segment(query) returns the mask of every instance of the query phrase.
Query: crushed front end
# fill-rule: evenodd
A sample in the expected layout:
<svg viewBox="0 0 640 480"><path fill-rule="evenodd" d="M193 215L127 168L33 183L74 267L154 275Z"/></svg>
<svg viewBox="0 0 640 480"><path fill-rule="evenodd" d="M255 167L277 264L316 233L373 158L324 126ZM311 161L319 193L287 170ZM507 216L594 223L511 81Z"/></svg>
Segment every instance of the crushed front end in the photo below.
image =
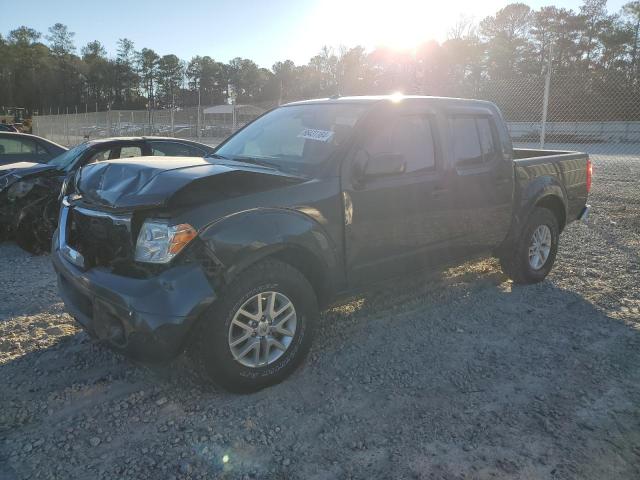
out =
<svg viewBox="0 0 640 480"><path fill-rule="evenodd" d="M114 213L83 204L81 199L73 200L65 198L61 209L59 226L52 243L52 258L57 275L59 292L68 310L89 334L116 349L139 359L153 361L170 359L182 351L192 327L200 315L216 298L212 277L206 266L207 262L193 261L194 255L207 256L198 249L204 247L194 240L181 254L164 265L144 264L136 261L136 243L143 221L136 212Z"/></svg>

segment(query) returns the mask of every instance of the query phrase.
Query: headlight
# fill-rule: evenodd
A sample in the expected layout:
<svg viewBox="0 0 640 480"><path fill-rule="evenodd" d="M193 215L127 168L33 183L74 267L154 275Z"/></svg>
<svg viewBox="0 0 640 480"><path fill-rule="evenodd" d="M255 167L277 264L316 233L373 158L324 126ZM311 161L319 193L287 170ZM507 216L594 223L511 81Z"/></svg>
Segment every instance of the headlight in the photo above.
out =
<svg viewBox="0 0 640 480"><path fill-rule="evenodd" d="M34 183L30 181L20 181L13 184L7 191L7 196L11 202L17 198L21 198L28 194L34 187Z"/></svg>
<svg viewBox="0 0 640 480"><path fill-rule="evenodd" d="M58 200L61 201L67 194L68 186L69 188L70 178L66 177L63 182L58 196Z"/></svg>
<svg viewBox="0 0 640 480"><path fill-rule="evenodd" d="M138 236L135 254L135 260L140 262L151 263L167 263L179 253L197 234L194 228L187 224L170 225L166 222L155 220L146 220L143 225Z"/></svg>

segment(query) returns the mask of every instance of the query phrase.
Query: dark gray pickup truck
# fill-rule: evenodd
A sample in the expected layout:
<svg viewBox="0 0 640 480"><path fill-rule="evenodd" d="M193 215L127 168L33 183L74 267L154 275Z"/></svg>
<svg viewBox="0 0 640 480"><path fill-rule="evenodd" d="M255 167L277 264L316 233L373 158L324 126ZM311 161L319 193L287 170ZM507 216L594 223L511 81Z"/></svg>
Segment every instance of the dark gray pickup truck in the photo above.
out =
<svg viewBox="0 0 640 480"><path fill-rule="evenodd" d="M106 161L84 167L67 186L52 251L60 292L69 311L90 334L118 350L144 360L165 360L187 349L212 380L234 391L252 391L283 380L307 354L318 320L319 309L368 284L424 268L437 268L483 254L498 256L505 271L517 284L543 281L554 263L560 234L569 222L586 217L592 167L586 153L514 149L499 110L491 102L427 97L348 97L292 103L272 110L233 135L206 158L152 158Z"/></svg>

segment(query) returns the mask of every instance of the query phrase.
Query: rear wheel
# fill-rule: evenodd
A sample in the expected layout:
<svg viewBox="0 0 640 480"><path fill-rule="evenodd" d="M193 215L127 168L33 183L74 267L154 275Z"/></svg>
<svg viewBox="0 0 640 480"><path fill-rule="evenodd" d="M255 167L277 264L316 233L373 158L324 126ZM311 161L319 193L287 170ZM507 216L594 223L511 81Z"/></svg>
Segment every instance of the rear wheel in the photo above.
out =
<svg viewBox="0 0 640 480"><path fill-rule="evenodd" d="M544 280L553 267L558 247L559 233L558 221L553 213L549 209L536 207L530 215L520 237L515 243L509 252L502 255L500 259L503 271L512 278L515 283L524 284L536 283Z"/></svg>
<svg viewBox="0 0 640 480"><path fill-rule="evenodd" d="M266 260L245 270L222 292L220 298L200 321L199 329L193 346L195 359L201 364L206 375L214 382L229 390L239 392L250 392L281 382L299 365L309 350L317 321L318 309L316 297L312 287L300 272L287 264L274 260Z"/></svg>

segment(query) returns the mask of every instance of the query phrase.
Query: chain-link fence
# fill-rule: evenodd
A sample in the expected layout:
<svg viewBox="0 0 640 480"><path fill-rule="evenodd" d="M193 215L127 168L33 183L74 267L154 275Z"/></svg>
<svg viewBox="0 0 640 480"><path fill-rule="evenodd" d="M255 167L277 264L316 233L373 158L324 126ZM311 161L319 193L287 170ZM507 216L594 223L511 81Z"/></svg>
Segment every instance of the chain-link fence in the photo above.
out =
<svg viewBox="0 0 640 480"><path fill-rule="evenodd" d="M448 85L445 92L424 86L419 93L483 99L495 102L500 108L507 122L515 144L519 146L586 151L592 155L621 156L640 156L640 80L621 77L606 78L594 75L568 76L547 74L543 76L513 78L500 80L484 80L471 85ZM194 139L207 143L215 144L265 111L265 106L259 107L248 105L219 105L214 107L192 108L176 110L86 112L34 117L33 125L34 133L66 145L74 145L88 139L115 136L159 135Z"/></svg>
<svg viewBox="0 0 640 480"><path fill-rule="evenodd" d="M490 100L499 106L507 122L515 145L524 147L586 151L593 156L631 156L640 157L640 78L633 82L626 78L601 79L593 75L550 75L530 78L509 79L483 82L471 93L467 91L458 96Z"/></svg>
<svg viewBox="0 0 640 480"><path fill-rule="evenodd" d="M64 145L72 146L89 139L123 136L162 136L193 139L205 143L216 144L238 129L264 112L264 108L251 105L220 105L211 107L191 108L171 110L113 110L98 112L79 112L75 113L34 116L33 121L33 133Z"/></svg>

